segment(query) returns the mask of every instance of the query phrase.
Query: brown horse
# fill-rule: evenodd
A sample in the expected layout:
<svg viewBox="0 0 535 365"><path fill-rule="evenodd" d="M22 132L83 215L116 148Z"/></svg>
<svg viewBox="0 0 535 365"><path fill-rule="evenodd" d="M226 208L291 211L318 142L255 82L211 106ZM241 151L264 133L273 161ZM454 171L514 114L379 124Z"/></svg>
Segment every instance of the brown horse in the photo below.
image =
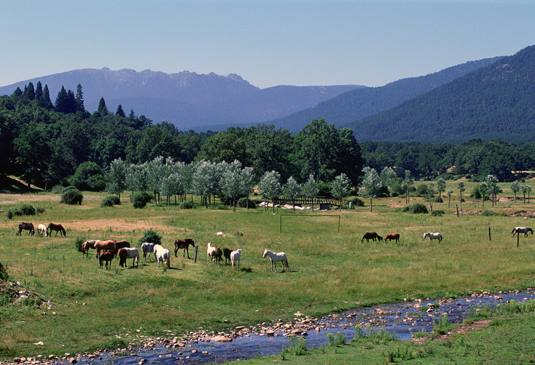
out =
<svg viewBox="0 0 535 365"><path fill-rule="evenodd" d="M95 249L95 243L99 241L100 240L86 240L82 245L82 247L83 259L84 257L87 252L87 256L89 259L89 252L88 254L89 249Z"/></svg>
<svg viewBox="0 0 535 365"><path fill-rule="evenodd" d="M100 252L103 251L108 250L106 251L111 251L112 257L115 253L115 247L116 241L112 240L101 240L94 243L94 249L95 249L97 253L96 257L100 259Z"/></svg>
<svg viewBox="0 0 535 365"><path fill-rule="evenodd" d="M106 263L106 270L108 267L108 263L110 263L110 269L111 267L111 262L114 256L115 255L111 252L107 251L102 253L99 258L100 266L102 269L103 263L104 260Z"/></svg>
<svg viewBox="0 0 535 365"><path fill-rule="evenodd" d="M179 249L183 249L183 256L184 258L187 251L188 258L189 260L189 251L188 249L190 244L192 247L196 247L193 239L181 239L183 240L176 239L174 243L174 247L175 257L177 257L177 252Z"/></svg>
<svg viewBox="0 0 535 365"><path fill-rule="evenodd" d="M50 235L51 235L52 231L56 231L56 235L55 235L56 237L59 231L60 235L67 237L66 236L66 232L62 225L61 224L49 223L48 227L47 227L47 234ZM50 233L48 233L49 232L50 230Z"/></svg>
<svg viewBox="0 0 535 365"><path fill-rule="evenodd" d="M378 240L382 240L384 239L375 232L366 232L363 237L361 241L361 244L365 238L366 239L368 243L370 239L373 241Z"/></svg>
<svg viewBox="0 0 535 365"><path fill-rule="evenodd" d="M28 235L34 236L35 231L34 230L34 225L31 223L27 223L21 222L18 227L19 227L19 231L18 234L20 237L22 230L29 230Z"/></svg>
<svg viewBox="0 0 535 365"><path fill-rule="evenodd" d="M392 233L394 234L389 234L385 237L384 242L386 243L387 240L395 240L397 244L398 243L399 243L400 234L398 233Z"/></svg>
<svg viewBox="0 0 535 365"><path fill-rule="evenodd" d="M220 262L223 256L223 253L220 247L217 247L212 253L212 260L213 258L216 262Z"/></svg>

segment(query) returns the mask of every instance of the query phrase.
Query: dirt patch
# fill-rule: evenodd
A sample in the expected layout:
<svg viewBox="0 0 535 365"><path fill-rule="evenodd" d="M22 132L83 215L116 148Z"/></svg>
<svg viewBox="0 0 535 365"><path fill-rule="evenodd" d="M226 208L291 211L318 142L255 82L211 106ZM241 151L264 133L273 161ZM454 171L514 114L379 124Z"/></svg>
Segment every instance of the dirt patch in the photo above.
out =
<svg viewBox="0 0 535 365"><path fill-rule="evenodd" d="M91 220L87 220L68 223L63 223L64 227L74 229L79 231L100 230L106 230L110 229L113 231L118 231L147 230L151 229L160 230L169 229L169 227L159 222L156 222L152 219L149 221L138 219L121 220L115 219L95 219Z"/></svg>
<svg viewBox="0 0 535 365"><path fill-rule="evenodd" d="M434 340L439 341L444 341L450 338L454 334L463 334L479 329L487 327L491 321L489 319L484 321L476 321L469 325L463 325L454 329L450 332L446 334L435 337ZM422 344L427 342L431 339L428 337L417 338L412 340L413 343L418 344Z"/></svg>
<svg viewBox="0 0 535 365"><path fill-rule="evenodd" d="M392 208L401 208L405 206L398 203L391 203L387 205Z"/></svg>

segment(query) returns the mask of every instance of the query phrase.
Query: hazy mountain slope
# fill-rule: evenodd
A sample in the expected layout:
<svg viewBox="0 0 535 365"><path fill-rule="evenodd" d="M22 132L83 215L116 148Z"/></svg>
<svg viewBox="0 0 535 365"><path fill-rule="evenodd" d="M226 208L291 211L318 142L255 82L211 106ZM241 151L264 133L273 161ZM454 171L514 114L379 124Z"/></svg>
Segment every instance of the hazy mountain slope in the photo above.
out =
<svg viewBox="0 0 535 365"><path fill-rule="evenodd" d="M204 124L215 125L225 123L256 123L284 116L322 102L342 93L362 86L349 85L318 87L279 86L263 89L254 86L237 75L233 74L222 76L214 74L198 74L186 71L174 74L169 74L147 70L139 72L127 69L113 71L106 68L100 70L94 69L77 70L36 78L0 88L0 95L11 94L18 86L22 89L31 81L35 86L38 81L48 85L53 103L61 86L76 92L77 84L82 84L86 109L92 112L97 109L100 98L104 97L109 110L114 112L119 102L127 113L132 108L137 115L144 115L156 122L164 120L174 123L181 128L187 129Z"/></svg>
<svg viewBox="0 0 535 365"><path fill-rule="evenodd" d="M511 56L502 58L497 62L468 74L408 101L394 108L347 125L354 130L358 141L413 141L461 143L473 138L490 139L499 138L509 142L530 141L535 140L535 46L530 46Z"/></svg>
<svg viewBox="0 0 535 365"><path fill-rule="evenodd" d="M285 128L295 132L299 131L313 119L324 118L330 124L340 126L391 108L403 102L453 80L468 73L497 61L500 57L469 62L448 68L438 72L424 76L399 80L381 87L357 89L344 93L310 108L270 122L277 126Z"/></svg>

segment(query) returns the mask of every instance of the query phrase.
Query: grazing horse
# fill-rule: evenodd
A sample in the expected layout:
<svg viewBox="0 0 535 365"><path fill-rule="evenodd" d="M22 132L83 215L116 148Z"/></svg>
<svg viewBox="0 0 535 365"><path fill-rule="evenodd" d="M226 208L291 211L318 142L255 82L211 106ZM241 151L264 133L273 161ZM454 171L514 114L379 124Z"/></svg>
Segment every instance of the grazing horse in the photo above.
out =
<svg viewBox="0 0 535 365"><path fill-rule="evenodd" d="M100 252L105 250L113 252L112 253L113 256L116 252L115 247L116 241L112 240L101 240L94 243L94 247L96 251L96 257L99 258L100 256Z"/></svg>
<svg viewBox="0 0 535 365"><path fill-rule="evenodd" d="M38 232L39 236L43 237L43 234L46 238L48 235L47 229L46 225L42 224L39 224L38 228Z"/></svg>
<svg viewBox="0 0 535 365"><path fill-rule="evenodd" d="M431 242L432 242L433 239L438 239L438 240L440 244L443 238L441 234L437 232L433 233L429 232L423 234L423 239L425 240L426 237L429 237Z"/></svg>
<svg viewBox="0 0 535 365"><path fill-rule="evenodd" d="M154 243L144 242L141 246L142 253L146 263L147 258L147 254L150 258L150 253L154 253Z"/></svg>
<svg viewBox="0 0 535 365"><path fill-rule="evenodd" d="M217 248L212 246L211 245L210 241L207 245L207 262L210 261L212 261L213 257L213 253L215 252Z"/></svg>
<svg viewBox="0 0 535 365"><path fill-rule="evenodd" d="M284 272L285 266L289 272L289 268L287 256L284 252L281 252L275 253L269 250L265 249L263 256L264 259L268 254L271 262L271 270L272 272L274 267L276 272L277 272L276 263L280 261L282 265L282 272Z"/></svg>
<svg viewBox="0 0 535 365"><path fill-rule="evenodd" d="M31 223L27 223L21 222L18 227L19 227L19 230L18 235L21 236L22 229L23 230L29 230L28 235L34 236L35 231L34 230L34 225Z"/></svg>
<svg viewBox="0 0 535 365"><path fill-rule="evenodd" d="M62 225L61 224L49 223L49 224L47 228L47 233L48 235L48 230L50 230L50 236L52 232L52 231L56 231L56 235L55 235L56 237L59 231L60 235L67 237L66 236L66 232Z"/></svg>
<svg viewBox="0 0 535 365"><path fill-rule="evenodd" d="M223 254L223 253L220 247L216 247L216 248L212 253L212 257L216 262L220 262L222 258Z"/></svg>
<svg viewBox="0 0 535 365"><path fill-rule="evenodd" d="M121 248L130 248L131 246L129 242L124 240L122 241L115 241L115 249L114 253L117 254L118 250Z"/></svg>
<svg viewBox="0 0 535 365"><path fill-rule="evenodd" d="M375 232L366 232L363 237L361 241L361 244L365 238L366 239L368 243L370 239L373 241L378 240L382 240L384 239Z"/></svg>
<svg viewBox="0 0 535 365"><path fill-rule="evenodd" d="M230 263L231 261L231 254L232 250L227 248L223 248L223 255L225 259L225 264Z"/></svg>
<svg viewBox="0 0 535 365"><path fill-rule="evenodd" d="M179 249L183 249L183 256L184 258L187 251L188 258L189 260L189 251L188 249L190 244L192 247L196 247L193 239L176 239L174 243L174 249L175 257L177 257L177 253Z"/></svg>
<svg viewBox="0 0 535 365"><path fill-rule="evenodd" d="M158 263L158 267L160 267L160 262L164 263L164 260L168 269L169 267L170 269L170 251L162 246L155 243L154 248L154 254Z"/></svg>
<svg viewBox="0 0 535 365"><path fill-rule="evenodd" d="M119 258L119 265L122 267L127 267L127 266L126 262L127 258L132 258L133 260L132 266L138 266L139 264L139 253L137 248L132 248L126 247L128 248L120 248L117 253L117 255Z"/></svg>
<svg viewBox="0 0 535 365"><path fill-rule="evenodd" d="M241 249L237 249L239 250L232 251L231 254L231 259L232 267L235 267L237 262L238 268L241 260Z"/></svg>
<svg viewBox="0 0 535 365"><path fill-rule="evenodd" d="M515 227L511 232L513 235L514 238L515 234L517 234L524 233L525 237L527 237L529 232L531 232L532 236L534 234L534 230L532 228L526 227Z"/></svg>
<svg viewBox="0 0 535 365"><path fill-rule="evenodd" d="M100 240L86 240L84 243L83 241L82 248L83 257L84 259L86 252L89 259L89 252L88 254L89 249L95 249L95 243L99 241Z"/></svg>
<svg viewBox="0 0 535 365"><path fill-rule="evenodd" d="M115 255L111 252L107 251L102 253L99 258L100 266L102 269L103 263L104 260L106 263L106 270L108 267L108 263L110 263L110 269L111 267L111 262L114 256Z"/></svg>
<svg viewBox="0 0 535 365"><path fill-rule="evenodd" d="M397 244L398 243L399 243L400 234L398 233L395 233L391 234L387 234L387 235L384 240L385 244L387 240L395 240Z"/></svg>

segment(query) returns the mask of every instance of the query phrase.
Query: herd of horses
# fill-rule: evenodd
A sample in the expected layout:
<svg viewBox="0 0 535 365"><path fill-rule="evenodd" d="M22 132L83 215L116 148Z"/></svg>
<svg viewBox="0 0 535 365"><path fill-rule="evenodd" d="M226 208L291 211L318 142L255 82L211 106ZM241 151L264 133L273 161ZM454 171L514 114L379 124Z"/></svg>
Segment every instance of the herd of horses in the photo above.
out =
<svg viewBox="0 0 535 365"><path fill-rule="evenodd" d="M61 224L49 223L48 226L43 224L38 224L38 235L42 237L43 235L47 237L52 234L52 231L56 231L56 237L59 232L61 236L66 237L66 232L64 228ZM21 222L18 227L19 229L17 235L21 235L23 230L28 230L28 236L34 236L35 232L33 223L29 223Z"/></svg>

